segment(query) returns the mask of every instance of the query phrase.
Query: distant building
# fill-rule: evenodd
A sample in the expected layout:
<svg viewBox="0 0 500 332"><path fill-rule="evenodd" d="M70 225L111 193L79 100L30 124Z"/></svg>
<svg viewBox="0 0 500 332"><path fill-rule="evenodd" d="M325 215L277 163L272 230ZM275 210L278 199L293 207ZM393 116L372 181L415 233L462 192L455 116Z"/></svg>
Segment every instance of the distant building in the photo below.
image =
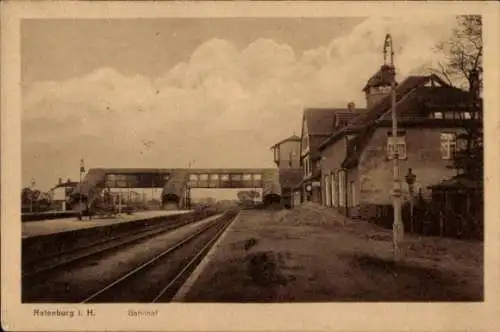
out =
<svg viewBox="0 0 500 332"><path fill-rule="evenodd" d="M271 148L273 151L274 157L274 161L276 165L279 169L294 168L300 168L300 159L299 155L300 143L301 139L297 135L293 135L273 145Z"/></svg>
<svg viewBox="0 0 500 332"><path fill-rule="evenodd" d="M120 202L123 204L132 203L137 203L144 202L145 200L145 195L131 190L122 190L118 191L112 191L109 193L116 204Z"/></svg>
<svg viewBox="0 0 500 332"><path fill-rule="evenodd" d="M50 190L50 196L52 201L51 206L54 209L62 211L66 211L68 208L67 203L71 193L78 184L78 182L74 182L69 179L65 182L63 182L62 178L59 178L58 184Z"/></svg>
<svg viewBox="0 0 500 332"><path fill-rule="evenodd" d="M289 207L293 206L292 192L294 187L295 187L300 183L302 176L302 169L300 165L300 137L294 135L277 143L271 147L274 155L274 161L279 170L278 174L281 191L282 204Z"/></svg>

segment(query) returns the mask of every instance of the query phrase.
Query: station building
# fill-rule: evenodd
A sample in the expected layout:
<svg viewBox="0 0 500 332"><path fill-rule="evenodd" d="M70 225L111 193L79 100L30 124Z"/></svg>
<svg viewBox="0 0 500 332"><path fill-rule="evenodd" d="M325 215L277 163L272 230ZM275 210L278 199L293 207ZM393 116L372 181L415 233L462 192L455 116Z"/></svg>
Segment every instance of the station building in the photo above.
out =
<svg viewBox="0 0 500 332"><path fill-rule="evenodd" d="M415 176L413 190L425 196L430 194L428 187L455 176L456 172L452 166L453 153L459 144L457 137L471 121L482 122L478 116L483 108L476 94L452 87L435 75L409 76L396 86L396 106L399 130L396 137L392 138L391 101L391 90L392 68L384 64L368 81L363 89L367 108L357 108L351 103L345 108L305 109L303 113L300 161L303 174L302 179L293 191L295 203L310 201L339 209L343 214L370 220L377 212L377 208L392 204L391 191L393 183L392 151L397 148L399 163L401 187L405 199L409 198L409 186L404 183L405 176L411 173Z"/></svg>
<svg viewBox="0 0 500 332"><path fill-rule="evenodd" d="M63 182L62 178L59 178L58 184L49 191L49 194L51 198L51 208L57 210L62 211L66 211L68 208L67 203L71 194L74 189L78 184L78 182L75 182L68 179L64 182Z"/></svg>

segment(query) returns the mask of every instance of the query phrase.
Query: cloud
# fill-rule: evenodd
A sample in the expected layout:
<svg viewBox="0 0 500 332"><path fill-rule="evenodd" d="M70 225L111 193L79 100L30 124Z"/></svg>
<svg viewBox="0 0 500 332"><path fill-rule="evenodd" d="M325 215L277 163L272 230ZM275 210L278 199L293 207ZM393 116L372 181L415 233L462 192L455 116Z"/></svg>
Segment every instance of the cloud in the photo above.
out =
<svg viewBox="0 0 500 332"><path fill-rule="evenodd" d="M258 39L240 50L228 40L214 39L202 43L189 58L155 78L138 75L127 76L111 68L100 68L83 76L60 82L38 82L25 89L23 98L23 180L26 184L33 175L44 189L50 188L59 177L78 177L79 158L85 158L88 167L186 167L190 160L196 159L198 167L272 167L272 157L269 148L273 143L300 130L302 107L341 107L354 100L358 106L364 106L364 97L361 91L367 79L378 69L382 61L382 45L385 34L391 32L394 40L399 78L426 67L440 57L431 50L436 42L450 33L454 18L429 18L426 22L378 17L371 17L355 27L350 34L332 40L329 44L297 54L291 46L268 39Z"/></svg>

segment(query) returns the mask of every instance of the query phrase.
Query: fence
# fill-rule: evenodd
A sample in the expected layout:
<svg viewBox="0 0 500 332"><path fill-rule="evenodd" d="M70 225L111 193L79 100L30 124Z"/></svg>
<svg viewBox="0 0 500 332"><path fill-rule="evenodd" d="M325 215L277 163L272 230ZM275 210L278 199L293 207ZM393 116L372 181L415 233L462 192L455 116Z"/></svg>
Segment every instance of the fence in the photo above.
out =
<svg viewBox="0 0 500 332"><path fill-rule="evenodd" d="M484 233L483 198L483 193L478 191L465 192L435 191L429 201L427 201L420 197L415 201L412 214L410 203L405 203L402 207L402 216L405 232L431 236L439 236L465 239L482 240ZM382 227L390 229L392 226L394 217L392 205L375 205L374 214L370 221Z"/></svg>

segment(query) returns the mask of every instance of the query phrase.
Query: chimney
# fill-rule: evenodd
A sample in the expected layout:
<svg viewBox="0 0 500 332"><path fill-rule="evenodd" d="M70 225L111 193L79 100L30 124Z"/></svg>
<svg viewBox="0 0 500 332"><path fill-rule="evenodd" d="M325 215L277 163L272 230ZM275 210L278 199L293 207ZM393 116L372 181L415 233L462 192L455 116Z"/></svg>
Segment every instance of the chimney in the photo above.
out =
<svg viewBox="0 0 500 332"><path fill-rule="evenodd" d="M70 178L67 178L67 183L70 183L71 182Z"/></svg>
<svg viewBox="0 0 500 332"><path fill-rule="evenodd" d="M59 185L63 183L63 181L61 177L60 177L58 181L58 183Z"/></svg>
<svg viewBox="0 0 500 332"><path fill-rule="evenodd" d="M350 102L347 104L347 108L349 112L354 112L355 110L355 104L354 102Z"/></svg>

